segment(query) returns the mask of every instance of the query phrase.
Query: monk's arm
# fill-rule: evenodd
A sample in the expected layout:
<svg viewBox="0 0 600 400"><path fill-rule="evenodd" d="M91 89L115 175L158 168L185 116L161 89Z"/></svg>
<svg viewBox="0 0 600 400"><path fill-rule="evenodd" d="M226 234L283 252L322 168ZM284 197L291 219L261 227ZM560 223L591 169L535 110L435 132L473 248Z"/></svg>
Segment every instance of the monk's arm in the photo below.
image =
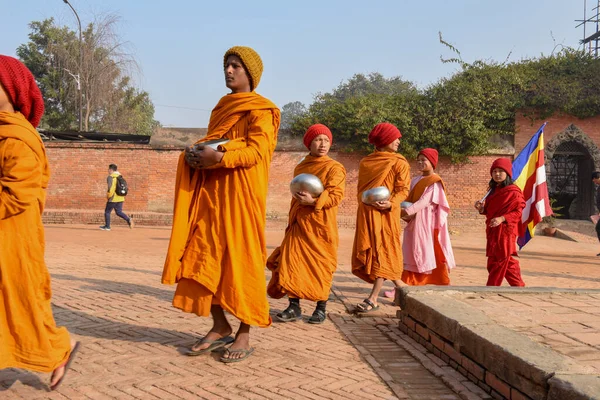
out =
<svg viewBox="0 0 600 400"><path fill-rule="evenodd" d="M330 172L325 183L325 188L328 192L328 196L322 202L320 198L317 201L315 208L317 211L321 209L328 209L339 205L343 198L345 189L346 172L344 168L340 166L335 166Z"/></svg>
<svg viewBox="0 0 600 400"><path fill-rule="evenodd" d="M26 144L21 141L13 139L5 139L0 145L0 165L1 169L0 176L0 219L10 218L23 212L30 207L34 206L38 207L38 198L41 190L42 180L42 173L39 162L34 153Z"/></svg>
<svg viewBox="0 0 600 400"><path fill-rule="evenodd" d="M261 159L269 154L276 138L275 128L271 111L265 110L252 112L250 116L246 146L238 149L226 151L220 163L214 167L232 168L241 167L251 167L259 163Z"/></svg>
<svg viewBox="0 0 600 400"><path fill-rule="evenodd" d="M389 200L392 204L392 209L400 207L401 202L405 201L408 196L410 188L410 169L409 165L406 161L402 161L398 163L395 183L394 184L394 189L391 195Z"/></svg>
<svg viewBox="0 0 600 400"><path fill-rule="evenodd" d="M439 183L435 183L426 188L426 189L419 199L410 206L405 209L407 215L411 215L415 214L431 204L432 204L433 200L434 190L434 185L436 185Z"/></svg>

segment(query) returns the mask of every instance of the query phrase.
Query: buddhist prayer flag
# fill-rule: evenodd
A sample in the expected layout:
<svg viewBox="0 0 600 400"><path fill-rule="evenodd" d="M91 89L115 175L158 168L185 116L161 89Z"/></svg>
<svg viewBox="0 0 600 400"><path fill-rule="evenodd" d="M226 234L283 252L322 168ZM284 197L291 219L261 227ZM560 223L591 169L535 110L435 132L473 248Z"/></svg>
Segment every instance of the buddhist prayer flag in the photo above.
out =
<svg viewBox="0 0 600 400"><path fill-rule="evenodd" d="M513 173L513 181L522 191L526 204L522 214L522 229L519 234L517 242L521 249L534 235L535 226L541 221L543 217L552 215L552 211L549 200L544 159L544 144L543 133L546 123L544 123L526 145L512 163Z"/></svg>

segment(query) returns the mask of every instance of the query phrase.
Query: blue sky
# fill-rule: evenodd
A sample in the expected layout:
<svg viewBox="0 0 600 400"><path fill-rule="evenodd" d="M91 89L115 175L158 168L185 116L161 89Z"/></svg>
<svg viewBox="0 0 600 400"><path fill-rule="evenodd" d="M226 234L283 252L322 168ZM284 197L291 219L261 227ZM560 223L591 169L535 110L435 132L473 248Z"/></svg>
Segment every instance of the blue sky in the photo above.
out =
<svg viewBox="0 0 600 400"><path fill-rule="evenodd" d="M423 87L453 73L457 66L441 63L440 56L451 56L450 52L438 42L438 31L460 50L465 61L480 59L503 61L512 51L511 60L551 53L556 43L576 47L583 35L582 27L576 29L574 20L583 18L583 0L506 0L501 3L483 0L377 1L332 0L274 1L222 1L174 0L170 1L134 0L71 0L84 25L100 13L114 13L120 16L119 35L129 42L142 69L135 80L140 88L149 92L156 107L156 118L165 126L206 127L211 109L226 92L222 70L222 55L230 46L243 45L255 48L263 59L265 69L257 91L281 106L296 99L310 105L315 93L329 91L356 73L380 72L386 76L400 76ZM63 0L22 0L0 23L0 54L14 55L18 45L27 41L30 21L54 17L58 23L77 29L76 19Z"/></svg>

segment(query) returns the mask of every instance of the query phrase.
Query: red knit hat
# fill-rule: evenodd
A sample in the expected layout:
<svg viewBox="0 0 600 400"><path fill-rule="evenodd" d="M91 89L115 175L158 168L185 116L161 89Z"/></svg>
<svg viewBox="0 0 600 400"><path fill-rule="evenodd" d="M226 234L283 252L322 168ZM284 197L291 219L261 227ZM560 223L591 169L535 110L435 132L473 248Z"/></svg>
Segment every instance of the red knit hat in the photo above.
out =
<svg viewBox="0 0 600 400"><path fill-rule="evenodd" d="M490 176L495 168L499 168L504 170L512 180L512 164L510 160L506 158L498 158L493 162L491 167L490 170Z"/></svg>
<svg viewBox="0 0 600 400"><path fill-rule="evenodd" d="M15 110L21 112L25 117L34 127L38 126L44 112L44 103L42 95L30 70L20 61L12 57L0 55L0 82Z"/></svg>
<svg viewBox="0 0 600 400"><path fill-rule="evenodd" d="M431 163L433 167L433 169L436 169L438 162L438 151L432 148L428 148L421 150L418 154L418 155L422 155L426 157Z"/></svg>
<svg viewBox="0 0 600 400"><path fill-rule="evenodd" d="M312 142L318 135L326 135L329 139L332 144L332 134L329 128L322 124L314 124L308 128L303 138L303 142L305 146L309 149Z"/></svg>
<svg viewBox="0 0 600 400"><path fill-rule="evenodd" d="M397 127L390 123L380 123L375 126L368 136L368 141L372 144L377 148L384 147L391 143L395 140L402 137L401 133Z"/></svg>

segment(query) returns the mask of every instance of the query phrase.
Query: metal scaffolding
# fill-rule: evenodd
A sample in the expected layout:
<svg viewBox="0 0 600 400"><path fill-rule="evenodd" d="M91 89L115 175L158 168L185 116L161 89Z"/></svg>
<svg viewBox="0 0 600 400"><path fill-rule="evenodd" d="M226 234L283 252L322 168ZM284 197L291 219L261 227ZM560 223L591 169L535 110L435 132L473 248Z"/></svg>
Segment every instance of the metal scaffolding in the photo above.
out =
<svg viewBox="0 0 600 400"><path fill-rule="evenodd" d="M583 20L575 20L580 23L575 27L577 28L583 26L583 38L580 42L587 50L590 54L597 58L599 54L600 28L600 0L596 0L596 6L591 9L591 16L587 18L588 10L588 0L583 0L584 10ZM590 32L594 33L589 34Z"/></svg>

